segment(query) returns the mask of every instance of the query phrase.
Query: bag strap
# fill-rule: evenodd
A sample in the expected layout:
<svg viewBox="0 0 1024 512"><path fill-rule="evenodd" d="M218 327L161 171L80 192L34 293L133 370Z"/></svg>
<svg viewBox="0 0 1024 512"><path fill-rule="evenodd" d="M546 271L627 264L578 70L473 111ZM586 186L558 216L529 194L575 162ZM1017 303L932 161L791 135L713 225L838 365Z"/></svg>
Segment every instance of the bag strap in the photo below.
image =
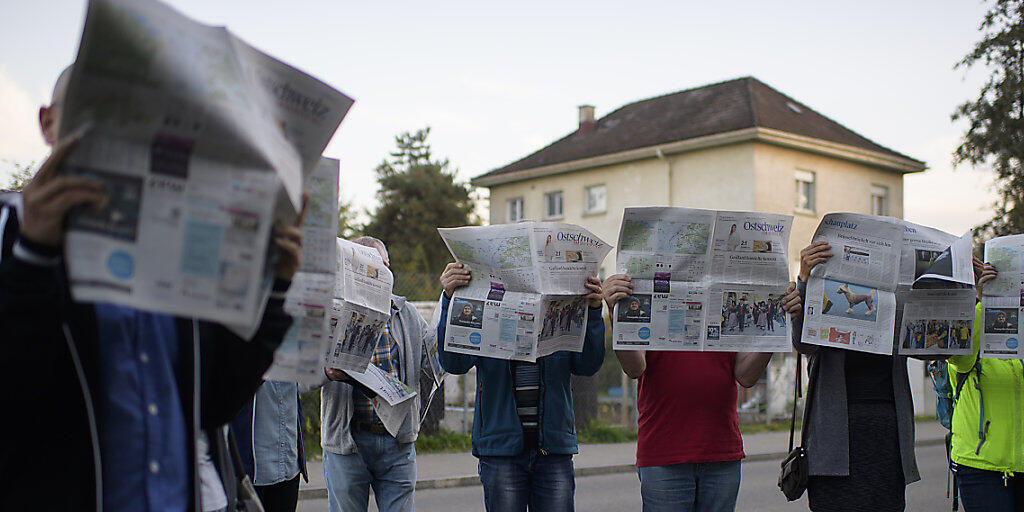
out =
<svg viewBox="0 0 1024 512"><path fill-rule="evenodd" d="M795 427L795 423L798 398L802 396L802 392L801 379L802 375L801 368L802 355L796 352L797 359L793 402L791 418L791 425L789 435L789 453L793 450Z"/></svg>

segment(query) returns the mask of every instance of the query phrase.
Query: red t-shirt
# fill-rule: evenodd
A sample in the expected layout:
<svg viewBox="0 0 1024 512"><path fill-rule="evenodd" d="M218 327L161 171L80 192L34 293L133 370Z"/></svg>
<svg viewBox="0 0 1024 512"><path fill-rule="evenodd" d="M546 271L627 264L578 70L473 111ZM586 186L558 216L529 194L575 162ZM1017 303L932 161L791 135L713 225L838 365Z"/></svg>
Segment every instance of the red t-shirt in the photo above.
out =
<svg viewBox="0 0 1024 512"><path fill-rule="evenodd" d="M638 400L639 425L638 430L637 467L660 466L675 464L741 460L744 456L736 409L737 397L737 384L734 377L735 353L717 352L648 351L646 355L646 369L639 379Z"/></svg>

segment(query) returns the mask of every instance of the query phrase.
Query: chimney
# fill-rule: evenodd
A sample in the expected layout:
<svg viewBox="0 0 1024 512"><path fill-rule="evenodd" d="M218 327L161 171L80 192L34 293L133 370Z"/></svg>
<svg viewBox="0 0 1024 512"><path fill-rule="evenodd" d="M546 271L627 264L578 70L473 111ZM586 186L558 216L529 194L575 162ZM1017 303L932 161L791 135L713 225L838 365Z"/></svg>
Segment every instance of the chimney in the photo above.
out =
<svg viewBox="0 0 1024 512"><path fill-rule="evenodd" d="M580 105L578 108L578 120L579 124L578 133L584 135L591 133L596 129L595 112L595 107L591 105Z"/></svg>

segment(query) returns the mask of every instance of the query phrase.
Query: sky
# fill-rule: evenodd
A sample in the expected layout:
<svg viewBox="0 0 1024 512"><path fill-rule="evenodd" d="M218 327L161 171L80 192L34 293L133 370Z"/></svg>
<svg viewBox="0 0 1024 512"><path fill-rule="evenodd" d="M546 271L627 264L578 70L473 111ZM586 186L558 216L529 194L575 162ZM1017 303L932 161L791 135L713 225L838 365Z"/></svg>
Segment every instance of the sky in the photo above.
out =
<svg viewBox="0 0 1024 512"><path fill-rule="evenodd" d="M994 196L990 171L962 166L953 171L951 155L965 128L949 119L957 105L974 97L986 75L983 69L967 71L952 68L980 37L977 27L987 5L973 1L746 1L719 2L669 1L516 1L355 2L334 0L248 1L171 0L167 3L200 22L226 26L245 41L323 80L357 100L324 154L342 159L342 198L364 209L375 205L375 167L394 146L394 135L428 126L435 155L449 158L462 181L504 165L538 149L576 129L578 104L595 104L598 118L632 101L742 76L753 76L882 145L927 162L930 170L905 178L904 218L959 234L990 217ZM15 163L41 162L48 153L38 131L37 109L49 100L54 79L76 54L87 2L80 0L0 0L0 184Z"/></svg>

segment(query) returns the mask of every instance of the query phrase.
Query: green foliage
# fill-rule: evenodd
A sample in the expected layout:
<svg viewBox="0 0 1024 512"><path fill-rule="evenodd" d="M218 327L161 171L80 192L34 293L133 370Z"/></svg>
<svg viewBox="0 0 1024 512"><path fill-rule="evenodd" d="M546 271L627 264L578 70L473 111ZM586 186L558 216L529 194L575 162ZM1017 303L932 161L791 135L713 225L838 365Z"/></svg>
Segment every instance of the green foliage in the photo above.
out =
<svg viewBox="0 0 1024 512"><path fill-rule="evenodd" d="M396 136L396 150L376 168L380 189L378 193L379 205L362 233L382 239L388 246L392 270L397 274L424 274L437 276L451 259L448 251L435 228L467 225L476 223L473 217L474 203L469 185L457 182L448 160L434 160L427 138L431 129L427 128L412 133L406 132ZM429 287L406 296L414 300L433 300L439 292L439 285L434 277Z"/></svg>
<svg viewBox="0 0 1024 512"><path fill-rule="evenodd" d="M15 191L21 191L24 187L35 175L37 168L33 162L26 164L22 164L8 160L2 161L13 166L13 171L6 185L2 188Z"/></svg>
<svg viewBox="0 0 1024 512"><path fill-rule="evenodd" d="M617 427L606 425L595 420L591 420L587 425L578 432L577 437L579 443L584 444L602 444L631 442L637 440L637 434L630 429L622 427Z"/></svg>
<svg viewBox="0 0 1024 512"><path fill-rule="evenodd" d="M453 453L466 452L471 450L471 440L469 435L453 432L445 429L441 429L437 432L429 435L420 434L415 442L417 454L438 453Z"/></svg>
<svg viewBox="0 0 1024 512"><path fill-rule="evenodd" d="M362 226L360 226L357 220L357 214L354 206L350 201L342 200L339 203L339 220L337 236L346 239L352 239L360 235L362 231Z"/></svg>
<svg viewBox="0 0 1024 512"><path fill-rule="evenodd" d="M320 390L319 389L300 394L300 401L302 410L303 442L305 456L308 461L318 457L322 454L322 449L320 443L321 439L320 404L321 400Z"/></svg>
<svg viewBox="0 0 1024 512"><path fill-rule="evenodd" d="M980 65L990 73L976 99L960 105L952 116L953 121L964 120L968 122L968 128L959 147L954 151L954 165L966 163L972 165L990 164L994 172L998 198L994 205L994 218L975 228L975 237L980 239L1024 232L1024 121L1024 0L996 0L985 15L979 27L983 37L975 46L955 67L959 69L967 69Z"/></svg>

